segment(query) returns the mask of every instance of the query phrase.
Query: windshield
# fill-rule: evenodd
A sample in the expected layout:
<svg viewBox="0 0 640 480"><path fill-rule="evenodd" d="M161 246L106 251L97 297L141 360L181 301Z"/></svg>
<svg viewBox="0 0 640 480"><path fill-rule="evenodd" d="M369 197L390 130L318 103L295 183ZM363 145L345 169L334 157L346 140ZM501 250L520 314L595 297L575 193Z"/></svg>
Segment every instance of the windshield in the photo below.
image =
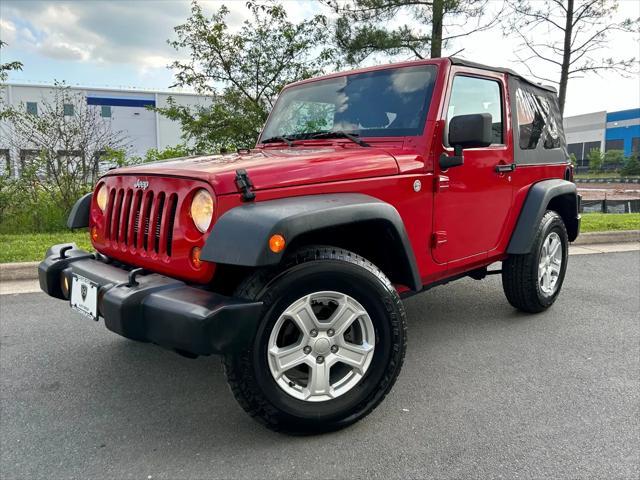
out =
<svg viewBox="0 0 640 480"><path fill-rule="evenodd" d="M261 136L262 140L277 137L285 137L293 139L307 137L312 133L340 131L370 137L413 136L421 134L431 99L437 69L432 65L410 66L342 76L325 80L316 81L284 90L277 102Z"/></svg>

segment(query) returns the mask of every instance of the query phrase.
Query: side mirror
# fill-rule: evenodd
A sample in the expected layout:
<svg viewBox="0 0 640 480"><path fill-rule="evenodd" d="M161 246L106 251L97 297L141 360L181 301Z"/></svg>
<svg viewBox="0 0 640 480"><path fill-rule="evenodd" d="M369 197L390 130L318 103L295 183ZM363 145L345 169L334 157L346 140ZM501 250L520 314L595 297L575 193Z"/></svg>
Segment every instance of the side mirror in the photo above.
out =
<svg viewBox="0 0 640 480"><path fill-rule="evenodd" d="M462 150L466 148L474 148L487 147L491 145L493 137L492 126L492 116L486 112L479 114L459 115L452 118L449 124L448 140L450 145L454 147L454 155L450 156L444 153L441 156L439 160L440 168L445 169L462 165L464 161Z"/></svg>
<svg viewBox="0 0 640 480"><path fill-rule="evenodd" d="M454 147L459 146L464 149L471 148L487 147L491 145L493 137L492 126L492 116L486 112L479 114L460 115L452 118L449 125L449 132L448 136L449 144Z"/></svg>

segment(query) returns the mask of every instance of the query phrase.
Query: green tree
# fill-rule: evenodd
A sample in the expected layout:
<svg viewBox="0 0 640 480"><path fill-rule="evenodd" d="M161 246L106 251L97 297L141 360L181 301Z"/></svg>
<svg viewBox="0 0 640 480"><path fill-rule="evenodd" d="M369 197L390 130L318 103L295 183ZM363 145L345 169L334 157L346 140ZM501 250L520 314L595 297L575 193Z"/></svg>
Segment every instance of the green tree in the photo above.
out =
<svg viewBox="0 0 640 480"><path fill-rule="evenodd" d="M14 71L22 70L23 66L22 62L16 61L11 61L13 62L0 63L0 82L3 82L7 80L9 72ZM5 106L1 91L0 92L0 120L6 118L8 114L8 106ZM2 48L8 45L0 39L0 59L2 56Z"/></svg>
<svg viewBox="0 0 640 480"><path fill-rule="evenodd" d="M190 57L185 61L177 60L172 65L177 81L175 86L188 86L200 93L211 95L211 105L186 108L170 100L168 106L156 109L162 114L181 123L185 138L200 152L229 148L253 146L261 128L279 92L285 84L319 74L331 58L329 50L321 48L325 41L327 24L325 17L319 15L296 24L289 21L284 6L273 2L264 3L248 2L246 6L251 16L237 31L230 30L228 24L229 10L223 5L207 17L198 3L194 1L191 6L191 14L186 22L176 27L177 40L168 42L178 51L186 51Z"/></svg>
<svg viewBox="0 0 640 480"><path fill-rule="evenodd" d="M603 160L604 165L609 166L622 166L625 162L624 152L621 150L609 150L605 152Z"/></svg>
<svg viewBox="0 0 640 480"><path fill-rule="evenodd" d="M13 62L0 63L0 82L3 82L7 80L9 71L13 71L22 70L23 66L22 62L16 61L11 61ZM7 46L6 42L0 41L0 53L2 48Z"/></svg>
<svg viewBox="0 0 640 480"><path fill-rule="evenodd" d="M188 148L185 144L179 144L175 146L169 146L162 150L151 148L145 153L144 157L128 155L127 150L122 148L111 148L107 147L102 154L100 160L106 164L121 167L136 165L157 161L188 156L192 154L192 150Z"/></svg>
<svg viewBox="0 0 640 480"><path fill-rule="evenodd" d="M570 161L573 166L576 167L577 163L577 159L575 154L573 153L571 153L570 156Z"/></svg>
<svg viewBox="0 0 640 480"><path fill-rule="evenodd" d="M602 170L603 162L603 157L602 153L600 149L591 149L587 157L588 159L589 171L593 173L597 173Z"/></svg>
<svg viewBox="0 0 640 480"><path fill-rule="evenodd" d="M96 107L88 105L84 95L73 91L64 84L56 83L51 90L51 95L39 102L37 116L27 112L24 104L13 107L8 107L5 111L6 118L0 129L7 146L13 151L25 152L21 158L21 176L25 182L24 186L34 197L44 192L57 202L63 208L70 209L80 195L91 188L99 176L99 166L102 154L107 148L116 149L124 148L129 141L122 132L112 130L110 122L103 122ZM68 115L65 105L72 105L72 115Z"/></svg>
<svg viewBox="0 0 640 480"><path fill-rule="evenodd" d="M338 14L334 32L335 42L349 64L358 64L372 54L381 53L388 55L408 54L417 58L442 57L442 50L449 42L495 26L499 20L499 13L485 22L484 14L489 6L488 0L322 0ZM390 22L402 15L407 16L413 20L413 24L388 28ZM465 25L461 30L460 25Z"/></svg>
<svg viewBox="0 0 640 480"><path fill-rule="evenodd" d="M638 59L632 56L617 58L611 57L607 51L610 35L615 31L629 34L629 42L636 42L632 35L638 33L639 19L615 19L620 4L614 0L506 0L510 7L507 15L506 32L520 39L520 46L516 52L518 59L534 78L559 85L559 102L561 113L563 113L569 79L582 77L587 73L596 73L611 70L621 74L625 74L638 68ZM559 75L555 78L550 78L540 75L540 65L556 70Z"/></svg>
<svg viewBox="0 0 640 480"><path fill-rule="evenodd" d="M622 175L640 175L640 162L638 161L637 154L634 154L626 160L625 164L621 171Z"/></svg>

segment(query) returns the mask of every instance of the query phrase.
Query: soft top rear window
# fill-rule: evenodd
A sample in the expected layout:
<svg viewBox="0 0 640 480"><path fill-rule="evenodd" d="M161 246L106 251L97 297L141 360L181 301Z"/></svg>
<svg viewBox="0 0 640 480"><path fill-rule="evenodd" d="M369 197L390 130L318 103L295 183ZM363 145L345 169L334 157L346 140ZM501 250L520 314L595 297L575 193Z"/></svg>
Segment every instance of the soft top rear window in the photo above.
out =
<svg viewBox="0 0 640 480"><path fill-rule="evenodd" d="M518 87L516 94L517 110L517 120L519 131L519 147L523 150L535 150L539 145L545 149L555 149L561 147L561 120L556 101L541 94L538 94Z"/></svg>

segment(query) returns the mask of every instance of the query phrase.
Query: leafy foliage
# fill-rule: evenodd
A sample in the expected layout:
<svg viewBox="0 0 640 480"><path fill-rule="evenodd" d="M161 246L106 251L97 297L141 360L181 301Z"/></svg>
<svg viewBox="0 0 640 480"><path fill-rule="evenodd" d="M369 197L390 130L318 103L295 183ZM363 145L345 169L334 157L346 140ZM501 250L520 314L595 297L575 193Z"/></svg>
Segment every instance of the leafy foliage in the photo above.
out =
<svg viewBox="0 0 640 480"><path fill-rule="evenodd" d="M407 54L416 58L433 58L442 56L442 48L454 39L468 36L475 32L485 30L495 25L498 20L498 15L486 22L483 15L490 3L486 0L322 0L340 15L335 26L335 41L348 64L357 65L373 54L380 53L391 56L402 54ZM412 26L404 25L388 27L400 15L406 15L414 21Z"/></svg>
<svg viewBox="0 0 640 480"><path fill-rule="evenodd" d="M18 61L12 61L14 62L0 63L0 82L3 82L7 80L9 72L14 71L22 70L23 64ZM7 108L4 104L4 100L2 96L2 91L0 91L0 120L3 120L8 114ZM2 48L7 46L6 42L0 41L0 59L1 57Z"/></svg>
<svg viewBox="0 0 640 480"><path fill-rule="evenodd" d="M28 113L23 105L16 107L9 106L5 111L6 125L1 128L11 150L21 153L21 175L25 187L32 193L45 191L65 208L69 209L81 194L90 189L98 178L101 155L108 148L125 148L127 140L123 132L113 132L110 122L103 121L95 107L87 105L86 99L82 94L73 92L65 84L56 83L51 92L51 96L40 101L38 115ZM73 115L65 115L65 105L72 105Z"/></svg>
<svg viewBox="0 0 640 480"><path fill-rule="evenodd" d="M31 163L22 172L18 178L12 178L8 176L0 176L0 234L14 234L36 232L57 232L65 228L66 222L71 206L67 203L60 190L53 188L43 188L44 180L38 177L38 163ZM126 149L106 148L100 160L119 167L185 156L191 153L183 144L173 147L169 147L163 150L151 149L142 157L128 155ZM92 184L87 182L77 184L77 196L73 200L92 189Z"/></svg>
<svg viewBox="0 0 640 480"><path fill-rule="evenodd" d="M276 97L285 84L321 73L331 57L330 52L319 47L324 43L327 24L326 18L319 15L299 23L289 22L284 6L272 2L258 3L251 1L246 4L251 16L236 32L228 27L229 10L223 5L208 18L195 0L191 7L191 14L186 22L176 27L177 40L168 42L177 50L189 52L189 59L185 61L178 60L172 64L177 80L176 86L190 86L200 93L213 95L210 106L187 107L170 100L168 107L156 108L160 113L181 123L185 139L195 145L195 150L201 152L223 149L253 146L261 128Z"/></svg>
<svg viewBox="0 0 640 480"><path fill-rule="evenodd" d="M633 155L627 159L621 171L622 175L640 175L640 161L638 161L637 154Z"/></svg>
<svg viewBox="0 0 640 480"><path fill-rule="evenodd" d="M603 157L602 153L600 149L591 149L587 156L589 168L589 172L596 173L602 170L603 162Z"/></svg>
<svg viewBox="0 0 640 480"><path fill-rule="evenodd" d="M564 111L568 81L588 73L595 73L610 70L623 74L638 70L638 58L631 56L620 58L609 57L605 52L612 32L637 33L640 19L615 19L619 5L616 0L507 0L511 10L507 17L506 31L520 39L521 43L516 53L520 62L524 65L532 76L540 80L559 85L559 101L561 112ZM552 65L558 72L558 78L547 78L540 75L536 67L541 64Z"/></svg>
<svg viewBox="0 0 640 480"><path fill-rule="evenodd" d="M625 159L624 155L624 151L620 150L610 150L606 151L603 159L604 165L609 166L619 166L624 164Z"/></svg>
<svg viewBox="0 0 640 480"><path fill-rule="evenodd" d="M8 77L8 72L13 71L22 70L23 64L18 61L12 61L14 62L0 63L0 81L6 81ZM8 45L0 39L0 52L2 48Z"/></svg>

